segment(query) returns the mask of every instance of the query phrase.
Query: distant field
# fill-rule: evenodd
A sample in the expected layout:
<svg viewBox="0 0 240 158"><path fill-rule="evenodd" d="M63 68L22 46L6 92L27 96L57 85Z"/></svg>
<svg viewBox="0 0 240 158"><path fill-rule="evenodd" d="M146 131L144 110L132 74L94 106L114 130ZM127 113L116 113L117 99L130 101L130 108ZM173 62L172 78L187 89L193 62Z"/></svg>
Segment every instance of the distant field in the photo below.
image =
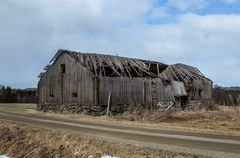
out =
<svg viewBox="0 0 240 158"><path fill-rule="evenodd" d="M67 113L63 114L46 112L41 112L36 110L36 104L32 104L0 103L0 110L5 111L28 113L34 115L46 116L66 119L77 120L114 123L131 125L136 126L152 127L157 128L170 128L187 130L202 131L211 131L223 133L235 133L240 135L240 107L232 106L217 106L217 108L213 110L207 110L203 109L199 110L172 111L154 111L152 112L148 111L139 113L138 111L126 112L122 115L110 116L95 116L95 117L83 114L75 114Z"/></svg>
<svg viewBox="0 0 240 158"><path fill-rule="evenodd" d="M0 103L0 109L2 108L7 109L11 110L9 109L24 111L32 110L36 109L36 104L26 103Z"/></svg>

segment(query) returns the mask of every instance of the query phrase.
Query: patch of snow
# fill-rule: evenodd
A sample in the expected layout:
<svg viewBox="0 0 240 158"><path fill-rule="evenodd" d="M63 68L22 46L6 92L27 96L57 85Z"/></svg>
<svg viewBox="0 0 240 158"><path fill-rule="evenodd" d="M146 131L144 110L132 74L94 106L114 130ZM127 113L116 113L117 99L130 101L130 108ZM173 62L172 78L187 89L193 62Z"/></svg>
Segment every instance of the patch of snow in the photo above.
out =
<svg viewBox="0 0 240 158"><path fill-rule="evenodd" d="M110 155L104 155L100 157L103 158L117 158L119 157L114 157Z"/></svg>
<svg viewBox="0 0 240 158"><path fill-rule="evenodd" d="M100 157L103 158L119 158L121 157L116 157L109 155L104 155ZM95 156L92 155L88 156L88 158L95 158L93 157Z"/></svg>
<svg viewBox="0 0 240 158"><path fill-rule="evenodd" d="M9 158L11 157L7 157L6 155L0 155L0 158Z"/></svg>

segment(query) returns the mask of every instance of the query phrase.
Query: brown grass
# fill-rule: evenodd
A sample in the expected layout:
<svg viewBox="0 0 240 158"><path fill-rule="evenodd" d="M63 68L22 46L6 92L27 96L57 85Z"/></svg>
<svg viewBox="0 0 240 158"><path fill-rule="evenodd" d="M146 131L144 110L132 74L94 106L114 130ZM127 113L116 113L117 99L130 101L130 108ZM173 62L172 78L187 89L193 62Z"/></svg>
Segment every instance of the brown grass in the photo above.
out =
<svg viewBox="0 0 240 158"><path fill-rule="evenodd" d="M28 111L35 110L36 108L36 104L28 103L0 103L0 109L6 109L20 111Z"/></svg>
<svg viewBox="0 0 240 158"><path fill-rule="evenodd" d="M111 116L97 116L95 117L87 115L81 114L65 114L47 113L39 112L34 109L37 106L34 104L0 104L0 109L30 113L36 115L40 115L66 119L79 120L91 121L100 122L115 123L128 125L135 126L152 127L157 128L174 128L186 130L209 131L224 133L228 133L240 134L240 111L239 107L227 106L207 106L199 110L195 110L193 111L189 110L183 111L152 111L132 110L121 115Z"/></svg>
<svg viewBox="0 0 240 158"><path fill-rule="evenodd" d="M100 139L88 136L84 136L79 134L73 133L68 133L50 130L44 129L34 128L18 124L0 121L0 153L5 154L12 157L21 158L23 157L28 158L32 158L71 157L76 157L85 158L92 155L96 158L100 157L105 154L117 156L123 158L153 158L157 157L162 158L196 158L201 156L179 153L175 153L168 151L146 148L125 144L108 142Z"/></svg>
<svg viewBox="0 0 240 158"><path fill-rule="evenodd" d="M216 110L208 110L208 108L204 108L200 110L190 111L156 111L150 112L152 111L146 111L142 113L137 113L133 111L132 113L126 113L123 115L115 117L118 120L124 120L140 122L158 124L162 124L170 126L189 128L194 129L201 130L212 130L224 132L232 132L239 133L240 131L240 111L239 107L229 107L217 106L217 108L213 108Z"/></svg>

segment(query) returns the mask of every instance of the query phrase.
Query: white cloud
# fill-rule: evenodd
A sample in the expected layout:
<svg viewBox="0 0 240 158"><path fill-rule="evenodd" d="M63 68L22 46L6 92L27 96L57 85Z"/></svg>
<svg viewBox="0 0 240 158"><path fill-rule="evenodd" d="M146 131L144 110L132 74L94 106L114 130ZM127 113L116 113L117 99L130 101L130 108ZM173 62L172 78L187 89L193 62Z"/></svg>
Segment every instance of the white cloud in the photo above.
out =
<svg viewBox="0 0 240 158"><path fill-rule="evenodd" d="M197 9L204 8L206 5L206 1L202 0L168 0L168 4L171 6L173 6L177 8L182 11L185 11L191 9Z"/></svg>
<svg viewBox="0 0 240 158"><path fill-rule="evenodd" d="M54 54L60 48L81 51L85 51L99 53L117 53L124 56L150 59L170 63L182 62L198 67L209 77L221 85L240 85L239 79L240 75L236 73L240 67L240 56L238 51L240 43L240 15L236 14L220 15L208 15L202 16L195 14L186 14L176 17L176 22L158 25L146 24L147 18L157 19L168 16L169 11L166 6L154 7L154 1L144 0L127 0L123 1L105 0L93 0L89 1L81 0L77 1L69 0L64 0L60 1L54 0L50 1L44 0L39 1L26 0L22 2L10 0L4 0L0 2L0 15L1 19L0 32L0 60L1 58L0 67L5 68L0 70L0 84L6 84L17 87L36 86L38 74ZM187 0L184 5L176 2L179 8L183 10L191 8L198 8L205 5L200 0L193 3Z"/></svg>
<svg viewBox="0 0 240 158"><path fill-rule="evenodd" d="M238 26L240 26L240 22L239 19L240 15L238 14L227 14L209 15L202 16L195 14L185 14L180 17L180 21L185 24L189 26L198 28L204 30L208 30L215 31L213 30L232 32L238 32L239 30Z"/></svg>
<svg viewBox="0 0 240 158"><path fill-rule="evenodd" d="M1 58L0 67L5 67L0 72L0 83L11 85L17 87L36 86L37 82L37 75L57 50L59 48L66 48L74 50L91 51L101 52L106 51L112 52L111 51L115 44L111 44L111 36L116 36L114 32L118 32L118 27L131 25L131 23L141 23L143 15L149 11L153 5L153 0L124 0L120 1L116 0L93 0L89 1L83 0L60 0L62 1L54 0L35 0L37 1L27 0L18 1L12 0L2 0L0 3L0 15L1 19L0 32L0 60ZM15 80L17 76L19 80ZM25 75L22 75L23 71Z"/></svg>
<svg viewBox="0 0 240 158"><path fill-rule="evenodd" d="M170 17L171 16L169 12L167 7L154 7L149 16L149 18L153 19L166 18Z"/></svg>
<svg viewBox="0 0 240 158"><path fill-rule="evenodd" d="M240 0L221 0L227 3L231 3L240 2Z"/></svg>
<svg viewBox="0 0 240 158"><path fill-rule="evenodd" d="M240 74L236 73L236 72L240 71L240 56L238 48L240 44L240 15L231 14L229 15L208 15L202 16L194 14L186 14L179 17L176 23L157 25L146 25L136 26L123 31L123 35L119 35L116 37L126 37L126 41L120 41L121 45L118 49L121 52L125 52L129 51L128 44L131 43L131 52L139 52L135 56L156 60L169 63L183 62L198 67L210 78L218 84L227 85L239 85ZM137 35L131 34L131 32L137 32Z"/></svg>

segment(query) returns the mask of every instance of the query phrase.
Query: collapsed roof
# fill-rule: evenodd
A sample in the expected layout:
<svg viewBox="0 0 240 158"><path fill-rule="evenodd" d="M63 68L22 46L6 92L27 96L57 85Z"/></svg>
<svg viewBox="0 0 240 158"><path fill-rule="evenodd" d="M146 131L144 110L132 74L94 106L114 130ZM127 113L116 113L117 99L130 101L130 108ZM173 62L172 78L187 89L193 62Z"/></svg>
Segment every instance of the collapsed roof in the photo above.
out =
<svg viewBox="0 0 240 158"><path fill-rule="evenodd" d="M140 77L157 78L161 78L164 80L171 80L182 81L187 84L195 80L203 80L212 81L205 77L197 68L190 66L182 64L169 65L158 62L124 57L109 55L98 54L90 53L84 53L66 50L59 49L55 55L50 62L50 65L48 65L43 69L47 71L63 53L66 53L72 57L76 61L85 67L96 76L124 77ZM39 75L40 79L45 73L45 71Z"/></svg>

